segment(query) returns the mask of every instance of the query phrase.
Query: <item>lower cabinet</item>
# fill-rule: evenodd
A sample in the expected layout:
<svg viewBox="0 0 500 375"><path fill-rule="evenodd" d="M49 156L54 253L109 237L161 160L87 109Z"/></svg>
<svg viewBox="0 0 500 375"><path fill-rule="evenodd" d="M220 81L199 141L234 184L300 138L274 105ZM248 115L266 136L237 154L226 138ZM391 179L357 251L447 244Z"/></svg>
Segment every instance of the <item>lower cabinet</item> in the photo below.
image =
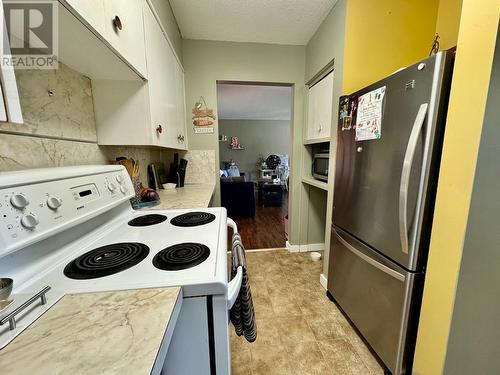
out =
<svg viewBox="0 0 500 375"><path fill-rule="evenodd" d="M93 80L93 87L94 103L98 134L98 143L102 145L134 145L155 146L178 149L187 149L185 101L184 94L184 72L158 22L150 6L145 1L143 10L144 18L145 46L148 75L148 81Z"/></svg>

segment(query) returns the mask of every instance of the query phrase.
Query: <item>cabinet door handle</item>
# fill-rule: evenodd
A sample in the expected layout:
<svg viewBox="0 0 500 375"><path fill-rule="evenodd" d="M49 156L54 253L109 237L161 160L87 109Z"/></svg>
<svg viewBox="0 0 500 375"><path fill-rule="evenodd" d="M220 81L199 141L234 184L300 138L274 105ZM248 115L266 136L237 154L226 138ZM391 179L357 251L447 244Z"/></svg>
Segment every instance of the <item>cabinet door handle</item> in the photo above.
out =
<svg viewBox="0 0 500 375"><path fill-rule="evenodd" d="M156 130L157 134L161 134L163 130L161 125L158 125L156 128Z"/></svg>
<svg viewBox="0 0 500 375"><path fill-rule="evenodd" d="M113 20L112 22L115 29L121 31L123 27L121 20L118 15L116 15Z"/></svg>

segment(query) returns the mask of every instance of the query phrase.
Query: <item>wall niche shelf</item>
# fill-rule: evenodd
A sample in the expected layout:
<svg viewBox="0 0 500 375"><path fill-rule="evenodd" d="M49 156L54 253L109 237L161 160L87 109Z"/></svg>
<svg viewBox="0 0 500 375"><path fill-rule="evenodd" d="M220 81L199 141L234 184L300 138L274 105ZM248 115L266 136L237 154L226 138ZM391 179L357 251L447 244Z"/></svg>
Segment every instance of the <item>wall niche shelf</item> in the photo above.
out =
<svg viewBox="0 0 500 375"><path fill-rule="evenodd" d="M312 177L307 176L303 176L305 177L302 177L302 182L311 186L313 186L323 190L328 191L328 186L327 182L321 181L316 179L311 176Z"/></svg>
<svg viewBox="0 0 500 375"><path fill-rule="evenodd" d="M326 137L324 138L319 138L307 140L304 140L303 144L306 145L310 145L314 144L330 142L333 139L330 137Z"/></svg>

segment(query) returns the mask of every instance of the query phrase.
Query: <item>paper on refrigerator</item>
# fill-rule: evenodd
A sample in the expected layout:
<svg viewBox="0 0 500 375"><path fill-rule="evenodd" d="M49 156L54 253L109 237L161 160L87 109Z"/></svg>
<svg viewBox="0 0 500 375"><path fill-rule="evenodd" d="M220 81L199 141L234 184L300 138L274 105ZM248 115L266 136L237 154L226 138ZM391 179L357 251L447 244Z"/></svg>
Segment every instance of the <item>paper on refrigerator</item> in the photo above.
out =
<svg viewBox="0 0 500 375"><path fill-rule="evenodd" d="M355 137L356 141L372 140L381 138L382 112L383 99L385 94L386 86L384 86L363 95L358 98L357 118L356 120Z"/></svg>

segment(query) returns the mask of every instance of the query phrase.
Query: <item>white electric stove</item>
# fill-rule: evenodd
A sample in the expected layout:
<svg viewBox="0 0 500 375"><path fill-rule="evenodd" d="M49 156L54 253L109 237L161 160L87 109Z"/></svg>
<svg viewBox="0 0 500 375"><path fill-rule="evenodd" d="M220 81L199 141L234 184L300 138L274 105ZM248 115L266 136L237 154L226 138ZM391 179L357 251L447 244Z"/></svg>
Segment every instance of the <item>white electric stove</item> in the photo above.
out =
<svg viewBox="0 0 500 375"><path fill-rule="evenodd" d="M66 294L156 287L181 286L183 295L181 310L167 353L160 353L152 372L174 374L230 374L228 326L228 310L233 304L241 283L241 273L229 283L227 272L227 224L237 230L234 224L227 216L225 208L214 208L186 210L133 210L128 200L134 195L131 181L123 166L86 166L43 169L5 173L0 173L0 277L14 279L13 304L0 314L0 348L6 345ZM35 298L33 304L12 316L28 300L44 291L40 298Z"/></svg>

